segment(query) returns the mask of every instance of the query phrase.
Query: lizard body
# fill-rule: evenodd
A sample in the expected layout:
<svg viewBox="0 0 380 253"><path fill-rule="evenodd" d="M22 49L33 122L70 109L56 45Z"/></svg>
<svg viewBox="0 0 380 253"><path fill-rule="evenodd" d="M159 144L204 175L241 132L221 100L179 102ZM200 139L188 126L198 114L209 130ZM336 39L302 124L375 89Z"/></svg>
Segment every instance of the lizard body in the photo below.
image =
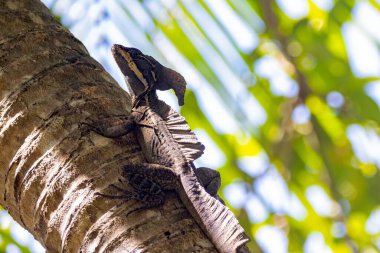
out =
<svg viewBox="0 0 380 253"><path fill-rule="evenodd" d="M141 144L145 150L150 150L150 155L146 156L148 161L147 165L137 170L133 169L136 173L140 173L144 170L143 174L149 178L153 179L166 190L175 190L184 204L198 224L213 242L218 250L224 253L237 252L238 248L248 241L248 238L231 211L218 200L209 195L199 182L195 174L195 169L192 163L187 161L178 145L172 145L176 142L168 130L165 121L155 112L150 107L140 106L132 112L132 116L139 127L137 131L144 140L149 139ZM127 178L126 172L133 173L128 165L123 168L123 175Z"/></svg>
<svg viewBox="0 0 380 253"><path fill-rule="evenodd" d="M175 71L163 66L152 57L143 54L137 49L114 45L112 49L113 55L125 77L133 98L133 106L129 121L119 132L112 128L113 133L107 133L108 137L124 134L133 128L144 154L147 163L140 165L124 165L122 172L122 176L127 179L137 191L136 195L122 189L123 195L113 198L138 199L146 203L145 195L149 195L150 200L157 200L149 202L149 207L162 204L162 197L161 190L153 186L157 185L164 190L175 190L191 215L221 253L242 252L249 252L245 245L249 240L233 213L219 200L211 196L204 188L196 174L196 169L192 162L203 154L204 147L190 130L184 118L165 103L157 98L156 90L166 90L173 88L178 98L179 104L182 106L186 84L183 77ZM137 175L147 178L148 185L144 188L136 180ZM217 190L213 189L215 195Z"/></svg>

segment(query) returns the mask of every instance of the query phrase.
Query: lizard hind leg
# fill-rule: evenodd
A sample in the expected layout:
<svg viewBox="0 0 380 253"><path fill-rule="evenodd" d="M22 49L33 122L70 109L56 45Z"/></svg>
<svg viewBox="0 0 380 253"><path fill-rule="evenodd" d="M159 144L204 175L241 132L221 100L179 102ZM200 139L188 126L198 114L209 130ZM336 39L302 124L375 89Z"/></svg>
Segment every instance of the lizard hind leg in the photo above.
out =
<svg viewBox="0 0 380 253"><path fill-rule="evenodd" d="M209 194L213 196L216 195L221 185L221 181L220 174L218 171L205 167L200 167L196 169L195 168L195 173L198 179L202 185Z"/></svg>
<svg viewBox="0 0 380 253"><path fill-rule="evenodd" d="M165 202L165 194L163 190L173 190L176 182L176 174L169 168L164 166L153 164L143 163L141 164L130 164L124 165L122 171L122 175L134 189L136 191L137 195L136 199L140 200L144 205L128 213L128 215L134 212L155 207L160 206Z"/></svg>
<svg viewBox="0 0 380 253"><path fill-rule="evenodd" d="M174 171L169 167L157 164L145 163L140 164L130 164L123 166L122 172L122 176L128 179L132 186L135 184L137 188L142 189L142 185L148 182L152 185L158 186L164 190L174 190L179 181L178 182L178 177Z"/></svg>
<svg viewBox="0 0 380 253"><path fill-rule="evenodd" d="M203 187L205 188L206 192L218 200L225 206L225 202L219 197L217 193L221 185L221 181L220 174L218 171L205 167L200 167L194 170L197 177Z"/></svg>
<svg viewBox="0 0 380 253"><path fill-rule="evenodd" d="M122 188L114 184L111 184L110 187L114 188L118 191L121 192L121 195L113 195L105 194L98 192L94 194L107 198L114 199L119 199L127 201L130 200L138 200L144 203L143 204L143 205L128 212L126 215L127 216L134 212L139 211L140 211L158 206L162 205L165 201L165 197L161 191L159 194L150 194L146 192L129 191ZM119 178L119 182L123 182L120 180Z"/></svg>

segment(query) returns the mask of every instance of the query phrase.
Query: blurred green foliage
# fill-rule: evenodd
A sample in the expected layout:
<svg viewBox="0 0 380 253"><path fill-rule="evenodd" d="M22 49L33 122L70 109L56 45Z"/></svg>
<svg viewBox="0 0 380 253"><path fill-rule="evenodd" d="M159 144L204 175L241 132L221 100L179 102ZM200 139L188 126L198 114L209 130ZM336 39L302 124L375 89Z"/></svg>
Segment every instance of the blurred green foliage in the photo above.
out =
<svg viewBox="0 0 380 253"><path fill-rule="evenodd" d="M0 252L5 252L12 253L16 251L16 250L20 250L20 252L27 253L31 252L30 251L26 246L22 245L15 241L16 240L12 237L11 232L12 221L8 214L4 211L2 207L0 205Z"/></svg>
<svg viewBox="0 0 380 253"><path fill-rule="evenodd" d="M209 1L120 1L102 1L108 13L107 18L128 40L130 44L152 54L163 62L167 61L176 64L170 55L175 50L202 79L216 95L223 106L213 113L228 112L238 127L235 131L221 131L204 108L213 105L199 102L201 96L195 83L189 86L195 88L188 91L181 112L193 128L202 130L210 137L225 157L224 164L219 169L223 180L222 191L227 197L232 185L239 185L242 194L234 198L243 198L243 204L230 206L252 238L257 238L249 246L254 250L260 247L268 252L274 252L259 234L265 228L276 228L282 235L288 252L308 251L305 245L313 240L328 252L378 252L380 244L380 228L373 230L367 228L371 214L380 208L380 174L377 162L368 155L360 156L356 152L369 152L356 143L354 148L349 132L357 136L364 132L368 138L375 140L379 138L380 111L378 105L368 95L366 88L368 83L380 80L378 75L358 75L353 70L343 32L347 24L357 24L352 12L362 1L347 0L321 1L330 3L329 8L321 8L316 1L307 0L301 1L308 6L307 14L292 18L282 7L284 1L262 0L253 1L239 0L226 0L218 2L239 20L224 20ZM279 93L274 87L278 80L269 74L263 75L257 63L269 60L276 62L278 69L269 70L291 80L284 85L295 83L298 92ZM71 19L63 16L62 1L45 1L55 14L83 41L90 32L79 34L81 18ZM250 39L257 38L257 44L247 49L231 29L229 22L243 24L247 33L251 33ZM244 87L237 96L230 89L242 89L235 83L228 83L218 72L219 67L223 71L230 70ZM256 100L265 112L265 119L255 123L257 110L244 103L244 97ZM243 165L242 160L254 157L268 157L262 164L263 170L257 171L254 163ZM11 240L7 229L0 231L2 238L0 249ZM116 9L107 9L114 4L127 20L122 22L114 17ZM378 49L380 43L373 34L360 27ZM166 50L157 43L158 38L162 38L173 47ZM365 3L378 12L380 8L379 2L373 0ZM275 186L285 182L285 187L262 187L264 178ZM95 28L103 16L99 14L99 19L88 21ZM322 247L314 235L319 232L323 238ZM100 39L113 42L111 33L106 40L103 33ZM276 207L275 198L282 200L281 208ZM261 218L255 218L257 208L261 210ZM210 31L203 21L214 26ZM76 5L68 0L65 7ZM98 43L90 41L96 51ZM253 196L256 202L249 208ZM284 191L283 195L276 193L279 189ZM188 80L189 73L182 73ZM296 117L299 112L303 120ZM318 205L326 210L319 210Z"/></svg>
<svg viewBox="0 0 380 253"><path fill-rule="evenodd" d="M289 18L275 2L263 0L259 1L227 1L228 4L246 24L251 24L254 31L252 14L240 13L244 9L248 12L252 9L266 25L262 31L255 31L259 37L259 45L252 52L241 52L228 32L204 1L197 1L223 29L227 37L237 50L256 80L254 84L240 76L242 82L246 83L247 91L259 101L267 116L265 123L257 129L251 126L247 128L244 121L229 103L240 103L226 91L225 86L201 54L193 39L178 23L189 22L200 34L205 46L210 43L213 48L219 50L212 43L212 34L208 34L194 19L181 1L170 11L171 19L163 23L155 23L171 41L176 48L209 82L227 106L219 110L232 110L243 131L250 137L242 143L240 132L224 134L216 131L213 125L208 122L193 93L189 92L186 98L186 105L180 110L193 127L204 129L225 155L226 161L220 170L223 180L223 188L233 182L245 182L247 191L257 194L254 182L258 179L244 173L239 166L239 158L265 152L270 158L270 162L286 182L288 187L298 198L306 210L306 218L296 219L287 213L272 209L265 201L266 195L260 194L269 214L267 218L255 224L251 223L244 209L235 211L241 221L251 233L252 238L262 226L272 225L280 229L288 238L288 250L292 252L301 251L308 236L313 232L320 232L324 237L326 245L334 252L355 252L359 250L376 251L379 233L370 234L365 228L366 222L372 211L379 207L380 175L373 161L364 162L356 158L347 135L347 128L352 124L357 124L379 133L379 109L375 102L367 96L364 88L368 82L378 80L378 76L359 78L351 70L342 33L342 25L352 20L351 12L357 1L335 1L329 11L320 8L312 1L308 1L309 9L307 16L299 19ZM266 55L275 58L286 73L297 82L299 93L292 97L274 95L269 80L256 74L255 62ZM311 204L306 192L310 186L320 186L330 198L333 208L332 213L325 215L318 214ZM294 121L292 116L295 108L304 104L311 115L310 119L300 123ZM338 92L344 99L344 103L335 109L327 103L326 98L332 92ZM224 57L223 61L234 71L233 63ZM338 234L333 232L337 225L341 226L342 232ZM181 21L177 20L179 10L183 12ZM372 2L377 9L378 4Z"/></svg>

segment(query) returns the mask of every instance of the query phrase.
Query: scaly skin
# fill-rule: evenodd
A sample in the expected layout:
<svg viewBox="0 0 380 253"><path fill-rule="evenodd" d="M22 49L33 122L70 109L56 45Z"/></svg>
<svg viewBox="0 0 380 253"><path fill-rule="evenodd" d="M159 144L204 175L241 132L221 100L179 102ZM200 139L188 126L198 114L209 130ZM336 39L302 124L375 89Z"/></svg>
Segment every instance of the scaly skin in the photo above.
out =
<svg viewBox="0 0 380 253"><path fill-rule="evenodd" d="M184 78L178 73L161 65L153 57L142 54L139 50L118 45L113 45L112 52L114 57L125 77L133 99L133 106L131 115L124 125L103 127L99 132L106 136L115 137L128 132L133 129L142 148L147 163L140 165L124 165L122 175L129 180L133 187L139 192L135 194L119 189L124 195L116 197L126 199L135 198L143 201L147 199L156 199L157 206L162 203L160 190L153 193L137 184L133 184L133 176L139 174L147 178L151 185L157 184L164 190L175 190L194 219L221 253L250 252L245 245L249 239L232 212L217 199L208 194L197 178L192 160L198 158L203 152L204 147L196 140L195 136L189 129L187 124L181 116L157 98L156 90L163 90L174 89L180 105L184 104L184 96L186 85ZM219 184L211 181L210 186ZM216 194L217 189L210 190Z"/></svg>
<svg viewBox="0 0 380 253"><path fill-rule="evenodd" d="M240 249L249 239L231 211L219 201L208 194L198 180L194 172L194 168L192 163L187 161L183 155L180 148L167 128L164 120L150 107L142 105L133 109L131 116L137 126L135 130L147 160L152 166L147 165L146 171L141 173L151 180L153 180L166 190L175 190L190 213L219 251L223 253L242 252ZM128 166L125 166L124 171L129 171ZM162 178L163 173L167 176ZM156 174L151 172L156 170Z"/></svg>

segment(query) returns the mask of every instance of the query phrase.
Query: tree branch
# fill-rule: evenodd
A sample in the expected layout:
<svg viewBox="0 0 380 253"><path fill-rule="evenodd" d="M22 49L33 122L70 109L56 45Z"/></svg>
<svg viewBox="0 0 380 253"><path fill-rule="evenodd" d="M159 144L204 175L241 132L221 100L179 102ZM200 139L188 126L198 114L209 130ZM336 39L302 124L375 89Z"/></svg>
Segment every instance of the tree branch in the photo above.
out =
<svg viewBox="0 0 380 253"><path fill-rule="evenodd" d="M83 123L93 123L100 119L127 117L131 107L130 98L104 70L96 61L91 58L83 45L64 28L54 20L45 6L36 0L0 1L0 146L2 150L0 156L0 204L8 210L12 217L29 231L51 252L99 252L103 251L128 252L134 251L159 252L215 252L214 248L174 194L169 194L166 203L161 207L125 215L141 204L136 201L109 200L94 193L98 192L111 193L109 185L117 182L122 164L144 160L139 146L132 134L118 140L108 139L88 130Z"/></svg>

